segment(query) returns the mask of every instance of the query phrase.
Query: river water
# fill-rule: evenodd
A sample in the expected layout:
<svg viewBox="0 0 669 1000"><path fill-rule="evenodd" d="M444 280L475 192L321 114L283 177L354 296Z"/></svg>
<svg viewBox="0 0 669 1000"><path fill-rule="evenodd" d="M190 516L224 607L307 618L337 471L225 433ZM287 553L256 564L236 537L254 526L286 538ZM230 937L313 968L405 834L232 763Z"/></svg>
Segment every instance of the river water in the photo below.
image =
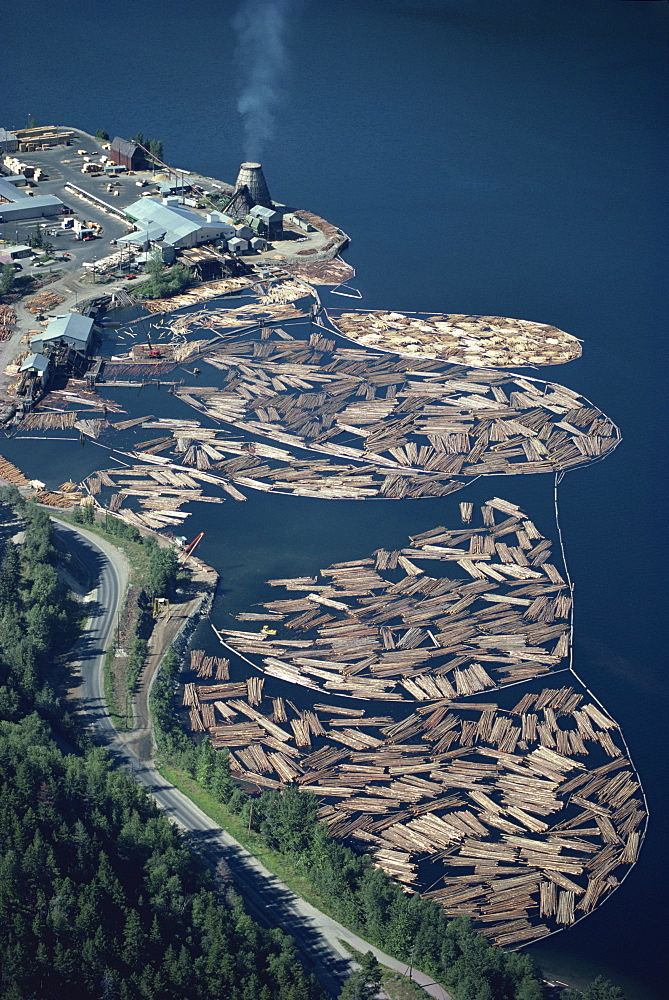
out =
<svg viewBox="0 0 669 1000"><path fill-rule="evenodd" d="M575 668L622 726L649 799L652 820L639 862L624 886L587 920L531 949L548 972L575 983L603 972L618 982L633 1000L660 997L664 963L661 935L665 903L666 760L665 614L661 570L666 563L665 462L666 301L663 258L666 211L662 138L666 135L666 45L669 8L662 2L627 3L620 0L340 0L295 0L280 5L285 21L283 59L272 36L239 43L232 22L240 4L199 0L184 5L112 0L100 5L64 0L59 5L11 6L3 14L3 127L53 123L161 138L169 163L233 181L242 158L259 154L274 197L315 211L344 229L353 239L345 257L356 267L363 307L505 315L551 323L585 340L583 359L535 374L563 383L588 397L621 427L624 441L609 459L566 476L560 488L560 517L575 594ZM228 614L262 598L261 581L273 576L306 574L333 561L356 557L444 521L446 501L331 503L259 494L242 504L200 505L190 522L207 532L200 553L224 575L216 613ZM91 444L61 452L35 441L1 446L7 456L52 485L104 464L104 453ZM236 101L249 80L261 83L275 123L258 151L247 145ZM552 481L525 478L491 483L491 491L519 503L539 524L550 515ZM158 398L141 400L142 412L158 412ZM325 305L342 306L351 301L324 294Z"/></svg>

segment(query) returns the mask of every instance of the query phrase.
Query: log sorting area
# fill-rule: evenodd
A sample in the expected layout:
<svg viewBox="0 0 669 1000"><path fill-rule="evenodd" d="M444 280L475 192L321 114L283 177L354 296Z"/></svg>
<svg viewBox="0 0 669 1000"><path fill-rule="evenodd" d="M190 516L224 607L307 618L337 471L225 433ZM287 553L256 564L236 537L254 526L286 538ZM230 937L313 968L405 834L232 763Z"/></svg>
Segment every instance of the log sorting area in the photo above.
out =
<svg viewBox="0 0 669 1000"><path fill-rule="evenodd" d="M215 463L217 469L237 483L257 489L324 498L407 497L441 496L460 488L466 478L482 475L554 472L574 468L606 455L619 443L619 429L598 410L570 389L499 372L450 366L435 360L414 361L408 371L405 359L342 347L316 331L301 340L281 329L263 330L260 335L230 335L201 359L220 372L217 386L193 386L176 390L179 397L216 422L229 424L256 443L265 441L277 449L275 455L253 453L253 445L246 448L247 454Z"/></svg>
<svg viewBox="0 0 669 1000"><path fill-rule="evenodd" d="M551 325L503 317L456 314L437 314L417 313L410 316L397 312L359 310L329 313L328 320L339 333L358 344L413 358L431 358L478 367L498 367L563 364L581 356L581 344L577 338Z"/></svg>
<svg viewBox="0 0 669 1000"><path fill-rule="evenodd" d="M528 680L567 666L570 647L571 596L569 587L551 559L551 544L517 506L495 497L480 507L482 526L470 527L473 514L468 503L461 506L461 516L470 521L451 531L442 526L412 537L408 547L392 552L381 549L367 557L323 568L318 576L267 581L270 586L283 588L285 596L262 605L272 623L280 623L281 637L274 638L265 632L219 629L219 636L240 655L260 658L254 665L265 674L317 691L379 701L428 700L469 696L504 685ZM298 639L304 631L313 638Z"/></svg>
<svg viewBox="0 0 669 1000"><path fill-rule="evenodd" d="M334 836L355 841L388 873L454 915L467 914L494 943L516 948L578 921L615 889L638 856L646 825L645 799L618 726L578 684L547 686L549 676L568 669L571 650L571 590L552 558L552 545L518 506L495 496L476 510L471 502L460 503L460 526L421 532L399 551L378 550L362 558L326 567L314 576L267 581L285 594L237 617L241 628L217 630L226 650L256 670L247 680L232 677L230 660L193 650L191 665L198 679L183 687L192 729L229 751L234 777L263 789L291 783L319 797L320 815ZM197 343L198 360L213 369L212 385L172 386L201 419L108 418L121 409L72 382L29 416L18 432L58 430L105 441L132 430L132 445L113 449L122 467L96 472L84 482L89 492L128 522L158 530L180 525L189 514L179 508L192 501L246 500L244 489L335 499L437 497L453 492L479 476L562 472L604 458L620 441L619 429L599 410L569 388L507 373L418 357L411 360L343 344L321 330L268 326L305 318L288 283L283 293L268 288L267 302L182 315L169 322L174 338L210 335ZM285 683L311 699L310 708L297 708ZM514 702L508 686L523 683L527 691ZM430 320L466 322L494 317L449 317Z"/></svg>
<svg viewBox="0 0 669 1000"><path fill-rule="evenodd" d="M195 469L231 486L242 500L244 488L327 499L414 498L443 496L462 488L470 478L486 475L553 473L581 466L605 457L620 441L620 431L602 412L570 389L501 372L452 366L433 360L416 360L408 371L405 359L345 348L315 330L302 338L282 328L257 327L245 332L227 332L225 325L239 320L240 310L222 310L222 322L216 312L180 316L173 325L180 335L204 327L218 332L197 358L217 371L214 385L175 386L174 394L201 414L205 421L172 421L173 448L151 440L137 447L173 453L172 470ZM155 464L171 465L168 455L153 459ZM169 420L160 425L169 431Z"/></svg>
<svg viewBox="0 0 669 1000"><path fill-rule="evenodd" d="M233 777L259 788L280 788L289 782L319 798L320 816L333 836L352 841L406 888L440 904L448 915L470 915L480 932L499 945L517 948L578 921L615 889L638 856L646 824L645 799L618 726L578 682L515 693L499 690L517 681L536 680L567 662L570 640L571 591L550 559L550 544L516 506L495 497L481 507L482 527L468 527L477 515L469 502L459 505L463 528L439 528L412 537L410 549L394 552L378 550L370 557L322 569L318 577L267 581L299 596L270 602L236 617L275 632L215 629L227 650L263 673L235 681L229 660L193 651L191 667L205 683L188 683L183 692L193 731L208 734L214 747L229 751ZM290 700L282 681L315 691L310 708L300 708ZM388 714L376 714L385 698Z"/></svg>

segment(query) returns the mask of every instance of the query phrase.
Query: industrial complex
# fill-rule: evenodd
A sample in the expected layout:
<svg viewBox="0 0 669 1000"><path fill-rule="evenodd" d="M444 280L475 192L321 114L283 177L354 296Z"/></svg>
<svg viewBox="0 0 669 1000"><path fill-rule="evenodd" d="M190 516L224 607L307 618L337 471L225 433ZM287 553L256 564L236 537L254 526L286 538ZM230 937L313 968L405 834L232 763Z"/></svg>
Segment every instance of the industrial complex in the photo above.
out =
<svg viewBox="0 0 669 1000"><path fill-rule="evenodd" d="M94 326L98 310L107 304L130 303L148 262L159 260L167 267L180 263L189 268L195 282L238 280L242 276L265 281L288 275L298 265L303 278L305 268L331 261L348 241L347 235L317 216L273 201L261 163L242 162L234 185L172 167L156 158L141 142L116 136L105 142L77 129L50 126L15 130L0 128L0 269L12 267L19 284L31 293L48 284L49 291L37 294L34 308L19 301L0 320L0 351L5 385L11 386L19 415L32 407L59 373L84 373L94 366L97 343Z"/></svg>

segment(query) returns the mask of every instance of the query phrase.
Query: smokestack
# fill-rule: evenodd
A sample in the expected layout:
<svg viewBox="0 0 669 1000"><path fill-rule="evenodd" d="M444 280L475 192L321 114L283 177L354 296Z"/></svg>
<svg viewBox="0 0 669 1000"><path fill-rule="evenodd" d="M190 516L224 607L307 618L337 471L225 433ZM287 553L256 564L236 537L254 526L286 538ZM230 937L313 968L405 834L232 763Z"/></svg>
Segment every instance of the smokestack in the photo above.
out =
<svg viewBox="0 0 669 1000"><path fill-rule="evenodd" d="M258 205L269 208L273 207L270 195L262 169L261 164L256 162L244 162L241 165L235 186L235 192L246 186L254 205Z"/></svg>

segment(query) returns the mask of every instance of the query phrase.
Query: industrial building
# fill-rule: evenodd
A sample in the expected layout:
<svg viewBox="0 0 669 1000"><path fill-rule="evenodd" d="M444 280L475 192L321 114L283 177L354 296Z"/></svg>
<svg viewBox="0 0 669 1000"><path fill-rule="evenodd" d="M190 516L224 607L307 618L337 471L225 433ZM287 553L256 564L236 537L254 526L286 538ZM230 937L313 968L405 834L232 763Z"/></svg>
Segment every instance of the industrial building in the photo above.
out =
<svg viewBox="0 0 669 1000"><path fill-rule="evenodd" d="M11 262L26 258L30 258L35 256L35 250L27 244L5 246L3 249L2 254L0 254L0 261L5 262Z"/></svg>
<svg viewBox="0 0 669 1000"><path fill-rule="evenodd" d="M280 238L283 230L283 221L281 213L272 208L261 205L255 205L250 211L247 221L250 226L256 231L265 233L270 240ZM259 226L254 225L253 220L258 220Z"/></svg>
<svg viewBox="0 0 669 1000"><path fill-rule="evenodd" d="M91 318L70 312L66 314L52 318L45 332L38 334L31 339L31 348L38 353L50 346L61 345L68 345L81 354L86 354L90 344L94 322Z"/></svg>
<svg viewBox="0 0 669 1000"><path fill-rule="evenodd" d="M290 225L300 229L305 232L314 232L315 228L305 216L305 213L300 210L287 213L283 216L284 221Z"/></svg>
<svg viewBox="0 0 669 1000"><path fill-rule="evenodd" d="M247 240L239 237L234 237L228 240L227 247L229 252L236 255L240 255L247 252L249 244Z"/></svg>
<svg viewBox="0 0 669 1000"><path fill-rule="evenodd" d="M204 243L235 236L234 227L224 221L219 213L213 212L208 215L206 220L190 210L180 206L178 197L169 197L160 202L151 198L142 198L130 205L126 210L126 215L136 223L139 232L130 234L118 241L128 244L139 238L143 232L146 236L145 243L158 242L178 248L194 247ZM157 234L162 231L162 237Z"/></svg>
<svg viewBox="0 0 669 1000"><path fill-rule="evenodd" d="M41 353L34 353L25 359L19 370L19 374L23 376L22 381L24 388L30 381L33 385L38 382L41 388L45 388L49 375L49 359Z"/></svg>
<svg viewBox="0 0 669 1000"><path fill-rule="evenodd" d="M18 140L14 132L10 132L3 128L0 128L0 153L12 153L18 151Z"/></svg>
<svg viewBox="0 0 669 1000"><path fill-rule="evenodd" d="M125 167L128 170L141 170L145 165L145 155L142 149L134 142L115 137L110 146L109 153L109 157L112 163Z"/></svg>
<svg viewBox="0 0 669 1000"><path fill-rule="evenodd" d="M152 244L162 242L167 234L167 228L156 223L150 222L127 235L118 238L117 243L122 246L124 246L142 251L147 251Z"/></svg>
<svg viewBox="0 0 669 1000"><path fill-rule="evenodd" d="M186 194L190 189L190 184L184 182L176 179L159 183L158 188L162 197L167 197L171 195Z"/></svg>
<svg viewBox="0 0 669 1000"><path fill-rule="evenodd" d="M53 216L59 214L64 207L63 201L52 195L44 195L32 196L20 187L21 177L13 177L0 177L0 222L14 222L22 220Z"/></svg>

